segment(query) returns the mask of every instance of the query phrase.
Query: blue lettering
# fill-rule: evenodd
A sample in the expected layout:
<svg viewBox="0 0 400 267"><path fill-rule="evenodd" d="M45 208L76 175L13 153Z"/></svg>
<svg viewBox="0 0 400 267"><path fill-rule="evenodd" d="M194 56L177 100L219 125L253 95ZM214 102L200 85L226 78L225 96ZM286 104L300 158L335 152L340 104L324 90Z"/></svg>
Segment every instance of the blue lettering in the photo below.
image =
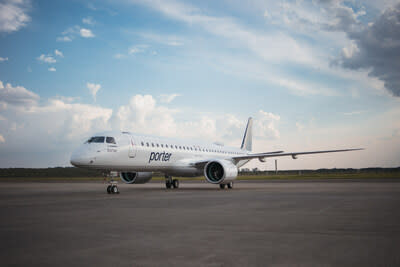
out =
<svg viewBox="0 0 400 267"><path fill-rule="evenodd" d="M172 154L173 153L166 153L165 151L161 153L157 152L151 152L150 154L148 163L150 163L152 161L169 161Z"/></svg>

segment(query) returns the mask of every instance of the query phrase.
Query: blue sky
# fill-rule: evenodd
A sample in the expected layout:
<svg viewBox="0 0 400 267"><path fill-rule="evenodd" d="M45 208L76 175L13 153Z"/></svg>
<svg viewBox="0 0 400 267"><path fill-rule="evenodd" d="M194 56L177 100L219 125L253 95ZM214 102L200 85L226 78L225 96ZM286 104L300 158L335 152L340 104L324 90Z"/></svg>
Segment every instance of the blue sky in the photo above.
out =
<svg viewBox="0 0 400 267"><path fill-rule="evenodd" d="M255 151L267 151L278 149L293 151L355 147L366 147L366 151L339 155L304 157L295 161L282 158L280 166L287 169L310 168L400 166L400 78L398 73L400 48L399 20L400 8L399 1L239 1L161 1L131 0L109 1L49 1L3 0L0 4L0 167L32 167L69 166L69 154L82 140L96 132L110 129L186 138L199 138L208 141L222 141L228 145L239 145L247 118L252 115L255 119ZM254 162L248 167L271 168L274 164Z"/></svg>

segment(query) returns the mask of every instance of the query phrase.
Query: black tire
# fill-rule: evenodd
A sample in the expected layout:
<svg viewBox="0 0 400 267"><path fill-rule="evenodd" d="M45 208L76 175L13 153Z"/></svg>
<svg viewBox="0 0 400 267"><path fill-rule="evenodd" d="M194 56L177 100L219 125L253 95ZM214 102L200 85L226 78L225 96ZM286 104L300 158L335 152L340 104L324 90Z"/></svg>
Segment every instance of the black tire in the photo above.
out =
<svg viewBox="0 0 400 267"><path fill-rule="evenodd" d="M220 189L225 189L225 184L220 184L219 187L220 185Z"/></svg>
<svg viewBox="0 0 400 267"><path fill-rule="evenodd" d="M232 189L233 187L233 182L229 182L227 185L228 189Z"/></svg>
<svg viewBox="0 0 400 267"><path fill-rule="evenodd" d="M110 194L111 194L111 186L110 184L107 188L107 193Z"/></svg>
<svg viewBox="0 0 400 267"><path fill-rule="evenodd" d="M174 187L175 188L179 188L179 180L175 179L172 181L173 188Z"/></svg>
<svg viewBox="0 0 400 267"><path fill-rule="evenodd" d="M166 181L166 188L169 189L170 189L172 185L170 181Z"/></svg>
<svg viewBox="0 0 400 267"><path fill-rule="evenodd" d="M118 187L116 186L112 186L112 193L118 194L119 192Z"/></svg>

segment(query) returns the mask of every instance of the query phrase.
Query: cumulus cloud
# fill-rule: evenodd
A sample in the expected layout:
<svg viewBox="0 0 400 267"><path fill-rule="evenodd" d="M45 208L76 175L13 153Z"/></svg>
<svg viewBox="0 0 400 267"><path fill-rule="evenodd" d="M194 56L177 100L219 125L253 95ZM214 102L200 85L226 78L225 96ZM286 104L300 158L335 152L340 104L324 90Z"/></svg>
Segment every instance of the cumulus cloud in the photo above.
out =
<svg viewBox="0 0 400 267"><path fill-rule="evenodd" d="M57 62L57 60L51 55L45 55L44 54L40 55L37 59L38 60L45 63L52 64Z"/></svg>
<svg viewBox="0 0 400 267"><path fill-rule="evenodd" d="M96 100L96 96L98 91L100 90L101 86L100 84L91 83L87 83L87 87L89 90L95 102Z"/></svg>
<svg viewBox="0 0 400 267"><path fill-rule="evenodd" d="M58 38L56 40L60 42L70 42L77 37L90 38L94 38L95 36L93 32L89 29L80 27L81 26L77 25L68 28L60 34L63 36L56 37Z"/></svg>
<svg viewBox="0 0 400 267"><path fill-rule="evenodd" d="M174 93L175 94L161 94L159 97L161 103L169 103L173 101L176 97L180 96L182 95L178 94Z"/></svg>
<svg viewBox="0 0 400 267"><path fill-rule="evenodd" d="M92 17L87 17L82 19L82 23L90 25L94 25L95 23L95 22Z"/></svg>
<svg viewBox="0 0 400 267"><path fill-rule="evenodd" d="M11 32L18 31L20 28L25 27L30 20L28 13L30 9L30 1L26 0L4 0L0 5L0 32L5 32L9 33Z"/></svg>
<svg viewBox="0 0 400 267"><path fill-rule="evenodd" d="M209 114L205 113L189 114L183 110L167 107L158 102L156 98L151 95L133 95L127 103L114 110L88 104L77 103L78 99L67 97L56 97L41 101L38 95L20 86L13 86L8 83L5 87L0 81L0 129L1 135L6 141L0 151L0 165L4 167L14 166L35 167L62 166L69 165L70 152L86 138L95 133L107 130L124 130L139 133L182 138L201 139L208 142L217 141L224 141L226 145L239 146L244 131L246 120L231 114ZM276 114L260 111L255 117L254 131L256 137L268 137L272 139L280 136L277 127L280 117ZM90 84L90 88L100 88L99 84ZM24 159L18 156L23 152L29 159ZM36 156L39 154L49 156L45 158Z"/></svg>
<svg viewBox="0 0 400 267"><path fill-rule="evenodd" d="M81 28L80 31L80 36L86 38L91 38L95 37L95 36L90 29Z"/></svg>
<svg viewBox="0 0 400 267"><path fill-rule="evenodd" d="M149 45L145 45L141 44L142 45L137 45L130 47L128 53L130 54L134 54L143 53L146 49L148 46Z"/></svg>
<svg viewBox="0 0 400 267"><path fill-rule="evenodd" d="M56 68L55 67L52 67L48 68L48 71L53 72L57 71L56 70Z"/></svg>
<svg viewBox="0 0 400 267"><path fill-rule="evenodd" d="M15 106L28 107L36 104L39 100L39 96L36 94L32 92L21 86L17 86L13 87L12 85L8 83L4 86L2 81L0 81L0 103L6 104L4 105L6 106L11 105Z"/></svg>
<svg viewBox="0 0 400 267"><path fill-rule="evenodd" d="M257 137L267 138L272 139L276 139L280 137L280 134L278 129L277 128L277 124L278 124L280 120L280 116L269 112L266 112L262 110L261 109L255 117L254 124L254 135Z"/></svg>
<svg viewBox="0 0 400 267"><path fill-rule="evenodd" d="M358 49L353 49L351 53L343 53L339 61L343 67L351 69L371 69L369 75L380 79L384 82L385 88L391 92L395 96L400 97L400 74L399 76L400 65L400 2L394 6L386 9L370 26L366 26L360 31L356 31L348 32L349 38L353 40L354 46Z"/></svg>
<svg viewBox="0 0 400 267"><path fill-rule="evenodd" d="M54 53L55 55L60 57L64 57L63 53L60 51L56 49L55 49Z"/></svg>
<svg viewBox="0 0 400 267"><path fill-rule="evenodd" d="M60 36L62 37L57 37L56 41L61 42L70 42L72 41L72 37L68 36Z"/></svg>
<svg viewBox="0 0 400 267"><path fill-rule="evenodd" d="M8 57L3 58L5 57L0 57L0 62L8 61Z"/></svg>
<svg viewBox="0 0 400 267"><path fill-rule="evenodd" d="M316 1L302 2L298 1L292 2L280 2L272 3L268 11L265 11L264 16L270 24L278 24L288 26L303 31L319 30L320 31L349 31L354 30L361 26L358 17L365 15L365 11L362 9L356 13L352 7L345 5L344 1L328 1L314 0Z"/></svg>

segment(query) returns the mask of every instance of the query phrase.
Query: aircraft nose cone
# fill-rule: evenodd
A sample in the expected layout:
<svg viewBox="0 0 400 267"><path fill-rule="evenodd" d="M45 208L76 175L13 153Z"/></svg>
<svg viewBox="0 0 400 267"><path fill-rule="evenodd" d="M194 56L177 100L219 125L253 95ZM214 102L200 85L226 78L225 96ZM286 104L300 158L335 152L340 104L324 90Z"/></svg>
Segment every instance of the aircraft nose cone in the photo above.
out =
<svg viewBox="0 0 400 267"><path fill-rule="evenodd" d="M78 167L88 165L92 163L93 163L93 159L91 160L89 156L84 154L85 153L78 152L80 151L76 151L71 155L70 162L73 166L74 166Z"/></svg>

